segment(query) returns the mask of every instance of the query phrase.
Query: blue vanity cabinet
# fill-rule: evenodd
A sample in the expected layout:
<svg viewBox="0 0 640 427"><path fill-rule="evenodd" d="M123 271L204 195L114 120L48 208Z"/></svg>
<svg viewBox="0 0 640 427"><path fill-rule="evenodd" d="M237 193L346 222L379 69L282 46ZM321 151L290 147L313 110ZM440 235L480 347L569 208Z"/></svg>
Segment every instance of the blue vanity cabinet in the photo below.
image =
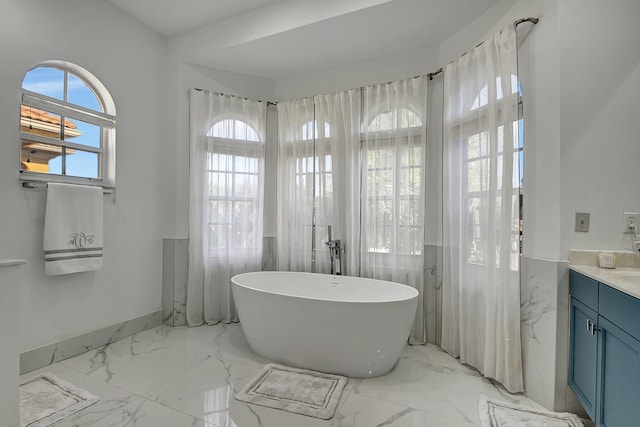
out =
<svg viewBox="0 0 640 427"><path fill-rule="evenodd" d="M599 405L597 411L597 425L602 427L633 426L640 425L640 300L626 294L604 284L600 283L599 288L598 310L599 314L598 326L599 330L599 364L598 383Z"/></svg>
<svg viewBox="0 0 640 427"><path fill-rule="evenodd" d="M570 318L571 329L570 338L569 384L590 417L595 420L596 407L598 346L597 326L598 318L597 310L598 300L598 282L571 270L570 275L570 291L571 295Z"/></svg>
<svg viewBox="0 0 640 427"><path fill-rule="evenodd" d="M599 324L599 351L600 369L598 375L598 382L599 406L597 410L597 425L602 427L635 426L640 425L640 342L600 315Z"/></svg>
<svg viewBox="0 0 640 427"><path fill-rule="evenodd" d="M589 415L595 422L598 427L621 427L640 426L640 300L571 270L570 277L571 306L570 311L571 318L569 384Z"/></svg>
<svg viewBox="0 0 640 427"><path fill-rule="evenodd" d="M569 380L569 384L590 417L595 420L596 403L598 338L593 329L597 327L598 316L596 311L588 307L572 296L571 301L571 330Z"/></svg>

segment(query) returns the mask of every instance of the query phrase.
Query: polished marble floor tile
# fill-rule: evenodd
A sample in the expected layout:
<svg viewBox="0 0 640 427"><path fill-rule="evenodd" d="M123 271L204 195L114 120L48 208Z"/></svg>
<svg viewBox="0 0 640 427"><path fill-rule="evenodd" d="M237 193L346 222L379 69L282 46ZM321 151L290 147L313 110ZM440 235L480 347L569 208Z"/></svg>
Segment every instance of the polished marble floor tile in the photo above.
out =
<svg viewBox="0 0 640 427"><path fill-rule="evenodd" d="M478 398L481 394L524 405L539 406L523 396L509 394L504 389L479 375L477 371L463 365L436 346L406 346L397 365L389 374L377 378L349 379L334 417L330 420L323 420L237 401L233 396L270 362L252 353L238 324L218 325L193 328L160 326L23 376L23 382L40 372L50 372L100 397L100 402L69 417L55 427L149 426L160 427L367 427L380 426L403 427L467 427L479 425Z"/></svg>

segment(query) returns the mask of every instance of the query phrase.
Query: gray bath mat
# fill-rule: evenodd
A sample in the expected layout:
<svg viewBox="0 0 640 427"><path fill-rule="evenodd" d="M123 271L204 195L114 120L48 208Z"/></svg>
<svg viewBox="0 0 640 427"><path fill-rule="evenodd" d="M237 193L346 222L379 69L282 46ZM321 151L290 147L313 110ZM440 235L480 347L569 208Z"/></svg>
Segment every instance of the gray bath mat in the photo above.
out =
<svg viewBox="0 0 640 427"><path fill-rule="evenodd" d="M20 385L20 407L21 427L45 427L50 426L67 417L97 402L98 398L85 390L79 388L61 379L50 373L45 373Z"/></svg>
<svg viewBox="0 0 640 427"><path fill-rule="evenodd" d="M479 400L479 409L481 424L482 427L501 427L516 426L539 427L584 427L582 420L576 415L568 413L562 413L546 411L493 400L485 396L481 396Z"/></svg>
<svg viewBox="0 0 640 427"><path fill-rule="evenodd" d="M342 392L348 380L343 376L328 374L307 370L294 368L273 364L269 364L235 396L238 400L259 405L323 419L331 419L335 412Z"/></svg>

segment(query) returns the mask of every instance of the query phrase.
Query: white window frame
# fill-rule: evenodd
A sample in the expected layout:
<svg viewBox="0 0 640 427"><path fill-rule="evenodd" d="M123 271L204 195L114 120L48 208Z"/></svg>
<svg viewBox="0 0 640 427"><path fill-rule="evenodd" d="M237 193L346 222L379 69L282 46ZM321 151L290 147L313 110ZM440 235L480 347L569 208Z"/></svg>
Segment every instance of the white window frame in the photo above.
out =
<svg viewBox="0 0 640 427"><path fill-rule="evenodd" d="M392 239L390 252L381 252L365 248L366 252L380 259L380 262L387 257L392 256L411 257L422 256L423 248L418 248L416 253L410 253L400 252L399 245L400 228L415 229L419 230L420 226L402 226L399 221L400 209L400 201L405 200L420 200L420 196L411 194L401 195L399 187L402 169L416 169L416 165L402 166L400 159L399 146L394 145L394 141L384 136L394 132L408 132L415 131L414 136L419 136L426 119L408 105L391 111L395 121L395 127L386 130L372 131L366 131L371 136L366 140L370 147L365 147L364 130L361 136L361 150L363 162L363 181L368 184L368 174L372 169L368 164L368 151L392 149L394 158L392 169L393 173L393 188L390 196L367 195L363 206L364 210L371 200L388 200L392 202L393 218L399 218L393 222ZM420 124L416 126L400 127L400 118L399 113L402 109L414 114L416 118L420 120ZM416 137L413 144L402 145L400 148L418 148L422 159L423 181L426 173L425 150L421 143L420 139ZM389 113L389 111L379 111L370 119L366 122L367 129L381 115ZM408 141L409 135L401 137Z"/></svg>
<svg viewBox="0 0 640 427"><path fill-rule="evenodd" d="M486 103L483 104L480 93L477 99L481 99L478 106L474 101L472 108L464 117L469 119L462 122L460 129L460 139L467 142L462 156L462 160L465 164L463 180L463 196L464 206L466 207L469 200L476 198L482 199L483 194L487 193L487 190L470 191L468 186L469 182L468 171L468 166L471 162L489 159L490 155L484 155L480 152L478 156L473 158L468 158L468 142L471 137L482 134L483 131L478 132L477 128L470 123L475 123L474 119L486 115ZM514 156L515 154L519 164L519 156L524 150L524 142L519 140L520 134L514 136L518 139L518 146L509 148L503 145L502 150L502 156L508 149ZM520 216L517 229L512 229L511 232L512 237L517 236L518 252L518 256L522 255L521 231L522 229L522 217ZM465 255L465 261L470 265L484 268L487 264L486 257L489 254L484 254L485 259L479 260L474 260L470 258L474 255L470 253ZM521 96L519 92L515 92L507 95L507 97L512 99L512 105L520 107L521 103ZM472 222L466 232L470 234L469 241L475 240L474 232L476 232L477 224ZM523 125L521 117L511 124L510 131L516 123L519 129ZM522 197L521 192L518 201L519 208L521 211ZM510 264L511 271L518 271L513 269ZM502 95L497 98L502 100ZM503 132L508 131L504 127Z"/></svg>
<svg viewBox="0 0 640 427"><path fill-rule="evenodd" d="M327 185L333 181L333 154L331 150L331 123L325 119L321 124L317 118L312 118L300 126L300 138L294 142L289 143L289 160L292 164L296 180L296 186L300 186L303 179L306 181L311 180L312 193L311 197L313 205L312 215L305 224L301 224L312 236L312 246L311 251L315 253L329 252L328 246L322 243L328 235L328 226L333 224L323 222L323 215L318 215L317 208L321 205L320 198L324 201L333 198L333 185ZM293 145L297 147L304 145L311 148L304 151L309 153L304 155L293 155ZM318 144L323 144L324 155L316 154ZM327 161L331 162L331 170L327 171ZM304 165L311 165L311 169L301 167Z"/></svg>
<svg viewBox="0 0 640 427"><path fill-rule="evenodd" d="M63 152L68 148L98 154L98 178L89 178L66 175L63 165L63 174L27 171L22 169L22 160L19 159L20 178L24 186L35 186L39 183L54 182L98 186L103 187L105 193L114 193L116 186L116 114L114 101L105 86L92 74L80 66L64 61L55 60L42 62L28 71L40 68L55 68L64 72L64 98L67 93L66 83L70 74L81 80L87 87L93 91L103 111L97 111L68 102L24 89L22 89L22 105L57 114L61 116L61 134L59 139L20 131L20 153L22 149L23 141L27 140L62 148ZM64 140L64 127L65 119L77 120L101 127L99 148Z"/></svg>
<svg viewBox="0 0 640 427"><path fill-rule="evenodd" d="M207 173L222 173L230 175L233 182L230 184L232 194L237 175L253 175L257 176L258 185L264 185L260 178L264 176L265 158L265 141L247 119L233 115L233 117L224 117L213 120L209 130L210 134L215 125L226 120L232 120L236 122L242 122L256 134L258 141L207 135L207 139L210 143L211 148L207 149ZM248 197L231 195L212 195L211 189L207 183L208 202L230 202L232 207L231 218L231 223L212 223L208 217L206 222L209 229L212 225L232 227L231 231L233 232L233 206L237 203L250 202L256 205L260 200L259 194L254 197ZM254 239L255 247L238 248L234 247L215 248L211 246L211 242L207 239L207 257L216 257L219 251L227 251L234 256L242 257L260 248L262 242ZM212 154L231 156L233 164L231 171L214 169L209 167ZM236 157L258 159L257 172L236 172L235 167ZM248 241L245 236L243 240Z"/></svg>

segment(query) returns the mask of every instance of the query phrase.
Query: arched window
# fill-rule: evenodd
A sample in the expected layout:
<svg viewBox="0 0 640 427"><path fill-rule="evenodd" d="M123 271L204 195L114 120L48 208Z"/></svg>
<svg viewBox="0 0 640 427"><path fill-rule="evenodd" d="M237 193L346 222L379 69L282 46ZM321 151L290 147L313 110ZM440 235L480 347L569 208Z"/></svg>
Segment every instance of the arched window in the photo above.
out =
<svg viewBox="0 0 640 427"><path fill-rule="evenodd" d="M416 127L422 126L422 122L418 114L411 110L406 108L399 108L383 112L378 114L369 122L367 130L370 132L381 131L385 131L397 129Z"/></svg>
<svg viewBox="0 0 640 427"><path fill-rule="evenodd" d="M319 129L317 120L313 120L308 122L302 126L302 139L306 141L315 139L330 138L331 134L330 130L330 126L328 122L324 122L324 127Z"/></svg>
<svg viewBox="0 0 640 427"><path fill-rule="evenodd" d="M405 103L405 107L389 108L390 104L384 105L385 109L376 111L366 125L366 129L363 135L365 154L366 176L365 178L367 201L364 215L368 218L364 231L366 250L370 253L383 254L420 255L422 250L420 240L413 237L419 233L421 216L423 211L420 206L423 189L424 166L423 135L425 131L422 118Z"/></svg>
<svg viewBox="0 0 640 427"><path fill-rule="evenodd" d="M224 119L215 123L211 128L207 134L207 136L229 139L259 142L260 140L255 129L245 122L239 119Z"/></svg>
<svg viewBox="0 0 640 427"><path fill-rule="evenodd" d="M492 167L495 167L495 190L502 190L503 176L503 158L505 154L513 158L513 168L511 179L511 188L516 189L522 185L524 160L523 149L524 139L522 119L518 119L509 124L499 125L493 134L487 129L481 127L482 122L474 118L485 115L490 99L490 92L497 103L496 110L516 106L522 93L522 88L516 75L511 74L510 91L505 99L501 76L496 76L494 89L485 84L477 94L469 93L469 102L474 97L466 116L473 119L467 121L463 118L464 125L460 127L461 140L466 143L462 153L466 163L463 182L464 188L464 199L467 207L468 233L467 261L472 264L485 265L492 254L486 253L486 237L484 233L482 212L486 211L486 203L492 187ZM518 256L522 250L522 219L517 223L512 225L511 232L512 251L510 269L517 271ZM514 212L522 209L523 195L512 196L511 205ZM512 147L504 146L505 139L514 143ZM495 148L491 147L491 137L495 137ZM505 138L505 132L512 134ZM500 262L497 254L496 263Z"/></svg>
<svg viewBox="0 0 640 427"><path fill-rule="evenodd" d="M22 180L51 181L98 184L108 188L115 188L115 106L109 93L98 79L82 67L63 61L47 61L27 72L22 83L22 101L20 111L21 145L20 171Z"/></svg>
<svg viewBox="0 0 640 427"><path fill-rule="evenodd" d="M264 130L260 131L264 126L253 127L250 123L250 119L239 114L215 118L206 135L211 138L207 146L207 181L209 198L208 241L209 254L213 256L220 252L240 254L255 250L262 244L261 237L256 234L258 229L255 225L258 219L262 201L262 177L264 173Z"/></svg>
<svg viewBox="0 0 640 427"><path fill-rule="evenodd" d="M473 111L488 104L489 96L489 88L486 84L475 98L469 111ZM516 75L511 75L511 94L515 94L517 93L522 94L522 90L519 82ZM503 99L504 95L503 93L502 86L501 76L496 77L496 100Z"/></svg>

